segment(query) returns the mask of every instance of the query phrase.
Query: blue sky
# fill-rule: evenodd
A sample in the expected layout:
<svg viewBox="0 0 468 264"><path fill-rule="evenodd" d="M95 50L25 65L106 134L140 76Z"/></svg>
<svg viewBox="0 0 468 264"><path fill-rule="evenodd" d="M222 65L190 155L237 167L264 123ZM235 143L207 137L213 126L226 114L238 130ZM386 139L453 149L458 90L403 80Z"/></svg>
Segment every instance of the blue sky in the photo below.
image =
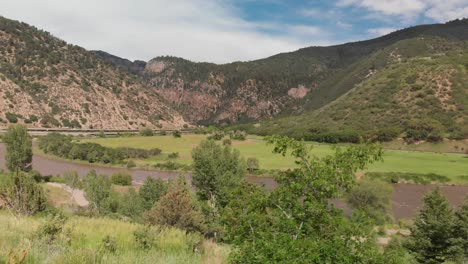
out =
<svg viewBox="0 0 468 264"><path fill-rule="evenodd" d="M292 51L303 47L330 45L376 37L398 29L420 24L444 22L458 18L468 17L468 0L301 0L126 0L14 0L0 0L0 15L29 23L69 42L90 49L100 49L125 58L147 60L157 56L170 55L181 57L195 61L205 61L219 63L250 60L267 57L278 53Z"/></svg>

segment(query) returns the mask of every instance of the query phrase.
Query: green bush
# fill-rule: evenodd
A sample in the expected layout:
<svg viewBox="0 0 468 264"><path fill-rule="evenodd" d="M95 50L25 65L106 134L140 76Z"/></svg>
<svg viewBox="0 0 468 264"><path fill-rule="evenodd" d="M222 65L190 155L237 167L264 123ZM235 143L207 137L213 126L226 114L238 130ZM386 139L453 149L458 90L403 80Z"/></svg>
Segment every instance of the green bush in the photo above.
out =
<svg viewBox="0 0 468 264"><path fill-rule="evenodd" d="M111 179L112 183L116 185L128 186L132 184L132 177L130 174L122 172L120 172L112 174Z"/></svg>
<svg viewBox="0 0 468 264"><path fill-rule="evenodd" d="M259 169L259 162L257 158L253 158L251 157L247 159L247 171L248 169L249 173L251 173Z"/></svg>
<svg viewBox="0 0 468 264"><path fill-rule="evenodd" d="M169 159L175 159L179 157L179 153L177 152L172 152L174 153L170 153L168 156Z"/></svg>
<svg viewBox="0 0 468 264"><path fill-rule="evenodd" d="M139 132L141 136L152 136L154 135L154 131L152 129L148 128L144 128L139 130L141 131Z"/></svg>
<svg viewBox="0 0 468 264"><path fill-rule="evenodd" d="M180 138L182 135L181 131L177 130L176 129L173 133L173 136L176 138Z"/></svg>
<svg viewBox="0 0 468 264"><path fill-rule="evenodd" d="M128 168L132 168L136 167L136 163L132 160L128 160L130 161L127 161L126 167Z"/></svg>
<svg viewBox="0 0 468 264"><path fill-rule="evenodd" d="M5 115L6 119L10 122L8 123L16 123L18 122L18 118L17 115L9 112L8 111Z"/></svg>

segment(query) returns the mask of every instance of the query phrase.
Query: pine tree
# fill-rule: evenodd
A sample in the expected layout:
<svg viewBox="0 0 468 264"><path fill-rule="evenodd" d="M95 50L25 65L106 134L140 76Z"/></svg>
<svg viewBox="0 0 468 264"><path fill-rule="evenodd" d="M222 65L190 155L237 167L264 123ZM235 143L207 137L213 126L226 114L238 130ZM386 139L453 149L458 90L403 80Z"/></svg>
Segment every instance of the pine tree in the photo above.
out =
<svg viewBox="0 0 468 264"><path fill-rule="evenodd" d="M155 225L168 226L174 227L192 232L195 231L203 231L204 227L203 220L203 216L197 207L195 201L191 195L189 190L186 185L185 180L179 179L174 184L173 182L166 194L162 196L152 209L145 214L145 217L148 222Z"/></svg>
<svg viewBox="0 0 468 264"><path fill-rule="evenodd" d="M414 225L411 229L411 235L406 242L405 245L420 263L434 264L444 262L452 257L451 250L453 238L454 224L455 217L447 199L443 195L438 188L424 197L424 206L415 220Z"/></svg>

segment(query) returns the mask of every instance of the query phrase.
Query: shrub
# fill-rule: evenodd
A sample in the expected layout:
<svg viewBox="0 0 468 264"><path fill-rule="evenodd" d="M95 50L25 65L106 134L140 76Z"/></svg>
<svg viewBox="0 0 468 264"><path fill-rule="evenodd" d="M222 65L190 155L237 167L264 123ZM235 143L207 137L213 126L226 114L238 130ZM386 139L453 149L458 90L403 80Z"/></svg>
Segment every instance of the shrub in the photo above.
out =
<svg viewBox="0 0 468 264"><path fill-rule="evenodd" d="M155 242L155 238L156 236L150 226L143 226L145 227L140 227L134 231L134 238L137 245L141 248L145 250L149 250L150 249L154 246Z"/></svg>
<svg viewBox="0 0 468 264"><path fill-rule="evenodd" d="M143 207L147 210L151 209L154 205L160 198L163 195L167 192L168 184L168 183L161 179L156 179L149 177L145 180L144 184L141 187L139 191L139 195L141 198L143 203Z"/></svg>
<svg viewBox="0 0 468 264"><path fill-rule="evenodd" d="M84 181L84 185L85 195L88 200L90 204L91 209L93 209L98 213L103 213L108 211L112 187L111 182L107 176L103 175L97 175L95 171L93 170L89 172Z"/></svg>
<svg viewBox="0 0 468 264"><path fill-rule="evenodd" d="M136 163L132 160L128 160L130 161L127 161L126 167L128 168L132 168L136 167Z"/></svg>
<svg viewBox="0 0 468 264"><path fill-rule="evenodd" d="M169 159L175 159L179 157L179 153L177 152L172 152L174 153L170 153L168 156Z"/></svg>
<svg viewBox="0 0 468 264"><path fill-rule="evenodd" d="M101 247L103 250L111 253L115 253L117 250L117 242L115 237L113 236L108 235L104 237L101 243Z"/></svg>
<svg viewBox="0 0 468 264"><path fill-rule="evenodd" d="M228 146L232 145L232 141L229 139L224 139L223 141L223 145L230 145Z"/></svg>
<svg viewBox="0 0 468 264"><path fill-rule="evenodd" d="M112 183L116 185L128 186L132 184L132 177L130 174L122 172L120 172L112 174L111 179Z"/></svg>
<svg viewBox="0 0 468 264"><path fill-rule="evenodd" d="M176 227L177 228L192 232L196 231L201 232L204 230L203 217L188 189L184 180L179 179L170 186L168 192L163 196L159 200L152 209L145 214L145 218L147 222L155 225Z"/></svg>
<svg viewBox="0 0 468 264"><path fill-rule="evenodd" d="M247 159L247 169L251 174L254 170L255 171L259 169L259 162L257 158L252 158L252 157Z"/></svg>
<svg viewBox="0 0 468 264"><path fill-rule="evenodd" d="M225 135L223 131L217 130L212 133L212 134L207 137L208 140L221 140L224 136Z"/></svg>
<svg viewBox="0 0 468 264"><path fill-rule="evenodd" d="M4 180L0 182L0 199L8 209L16 215L23 216L27 216L35 214L37 212L42 211L46 208L47 200L46 196L42 187L38 185L32 176L24 172L19 172L11 175L0 175Z"/></svg>
<svg viewBox="0 0 468 264"><path fill-rule="evenodd" d="M242 141L246 139L246 135L247 136L245 132L238 130L235 131L230 133L230 138L233 140L238 140Z"/></svg>
<svg viewBox="0 0 468 264"><path fill-rule="evenodd" d="M152 129L148 128L142 128L144 129L140 129L140 135L143 136L152 136L154 135L154 131Z"/></svg>
<svg viewBox="0 0 468 264"><path fill-rule="evenodd" d="M164 130L162 130L159 132L161 136L166 136L167 134L168 133Z"/></svg>
<svg viewBox="0 0 468 264"><path fill-rule="evenodd" d="M177 130L176 129L173 133L173 136L176 138L180 138L182 136L181 131Z"/></svg>
<svg viewBox="0 0 468 264"><path fill-rule="evenodd" d="M6 119L11 123L17 123L18 121L17 115L9 112L8 111L5 115Z"/></svg>
<svg viewBox="0 0 468 264"><path fill-rule="evenodd" d="M347 195L347 200L349 204L354 208L362 211L375 220L377 224L382 224L386 222L389 218L390 206L391 201L391 197L393 190L391 186L387 183L377 180L369 180L365 179L360 181Z"/></svg>

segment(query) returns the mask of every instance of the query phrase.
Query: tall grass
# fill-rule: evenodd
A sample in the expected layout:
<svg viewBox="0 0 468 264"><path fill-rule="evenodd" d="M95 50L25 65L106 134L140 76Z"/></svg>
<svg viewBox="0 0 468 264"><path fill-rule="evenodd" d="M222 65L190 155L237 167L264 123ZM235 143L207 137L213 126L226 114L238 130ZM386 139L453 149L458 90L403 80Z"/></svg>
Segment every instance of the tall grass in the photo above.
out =
<svg viewBox="0 0 468 264"><path fill-rule="evenodd" d="M134 232L143 225L106 218L89 218L77 216L72 216L68 219L60 236L54 243L48 244L38 236L38 230L47 219L39 217L15 218L4 211L0 211L0 263L6 262L10 252L17 253L23 250L27 251L26 263L225 263L229 252L229 248L204 240L200 235L188 233L174 228L165 228L151 227L151 234L155 234L153 247L146 250L140 247L134 237ZM115 244L116 248L115 252L107 251L103 244L103 239L107 236L111 237Z"/></svg>

